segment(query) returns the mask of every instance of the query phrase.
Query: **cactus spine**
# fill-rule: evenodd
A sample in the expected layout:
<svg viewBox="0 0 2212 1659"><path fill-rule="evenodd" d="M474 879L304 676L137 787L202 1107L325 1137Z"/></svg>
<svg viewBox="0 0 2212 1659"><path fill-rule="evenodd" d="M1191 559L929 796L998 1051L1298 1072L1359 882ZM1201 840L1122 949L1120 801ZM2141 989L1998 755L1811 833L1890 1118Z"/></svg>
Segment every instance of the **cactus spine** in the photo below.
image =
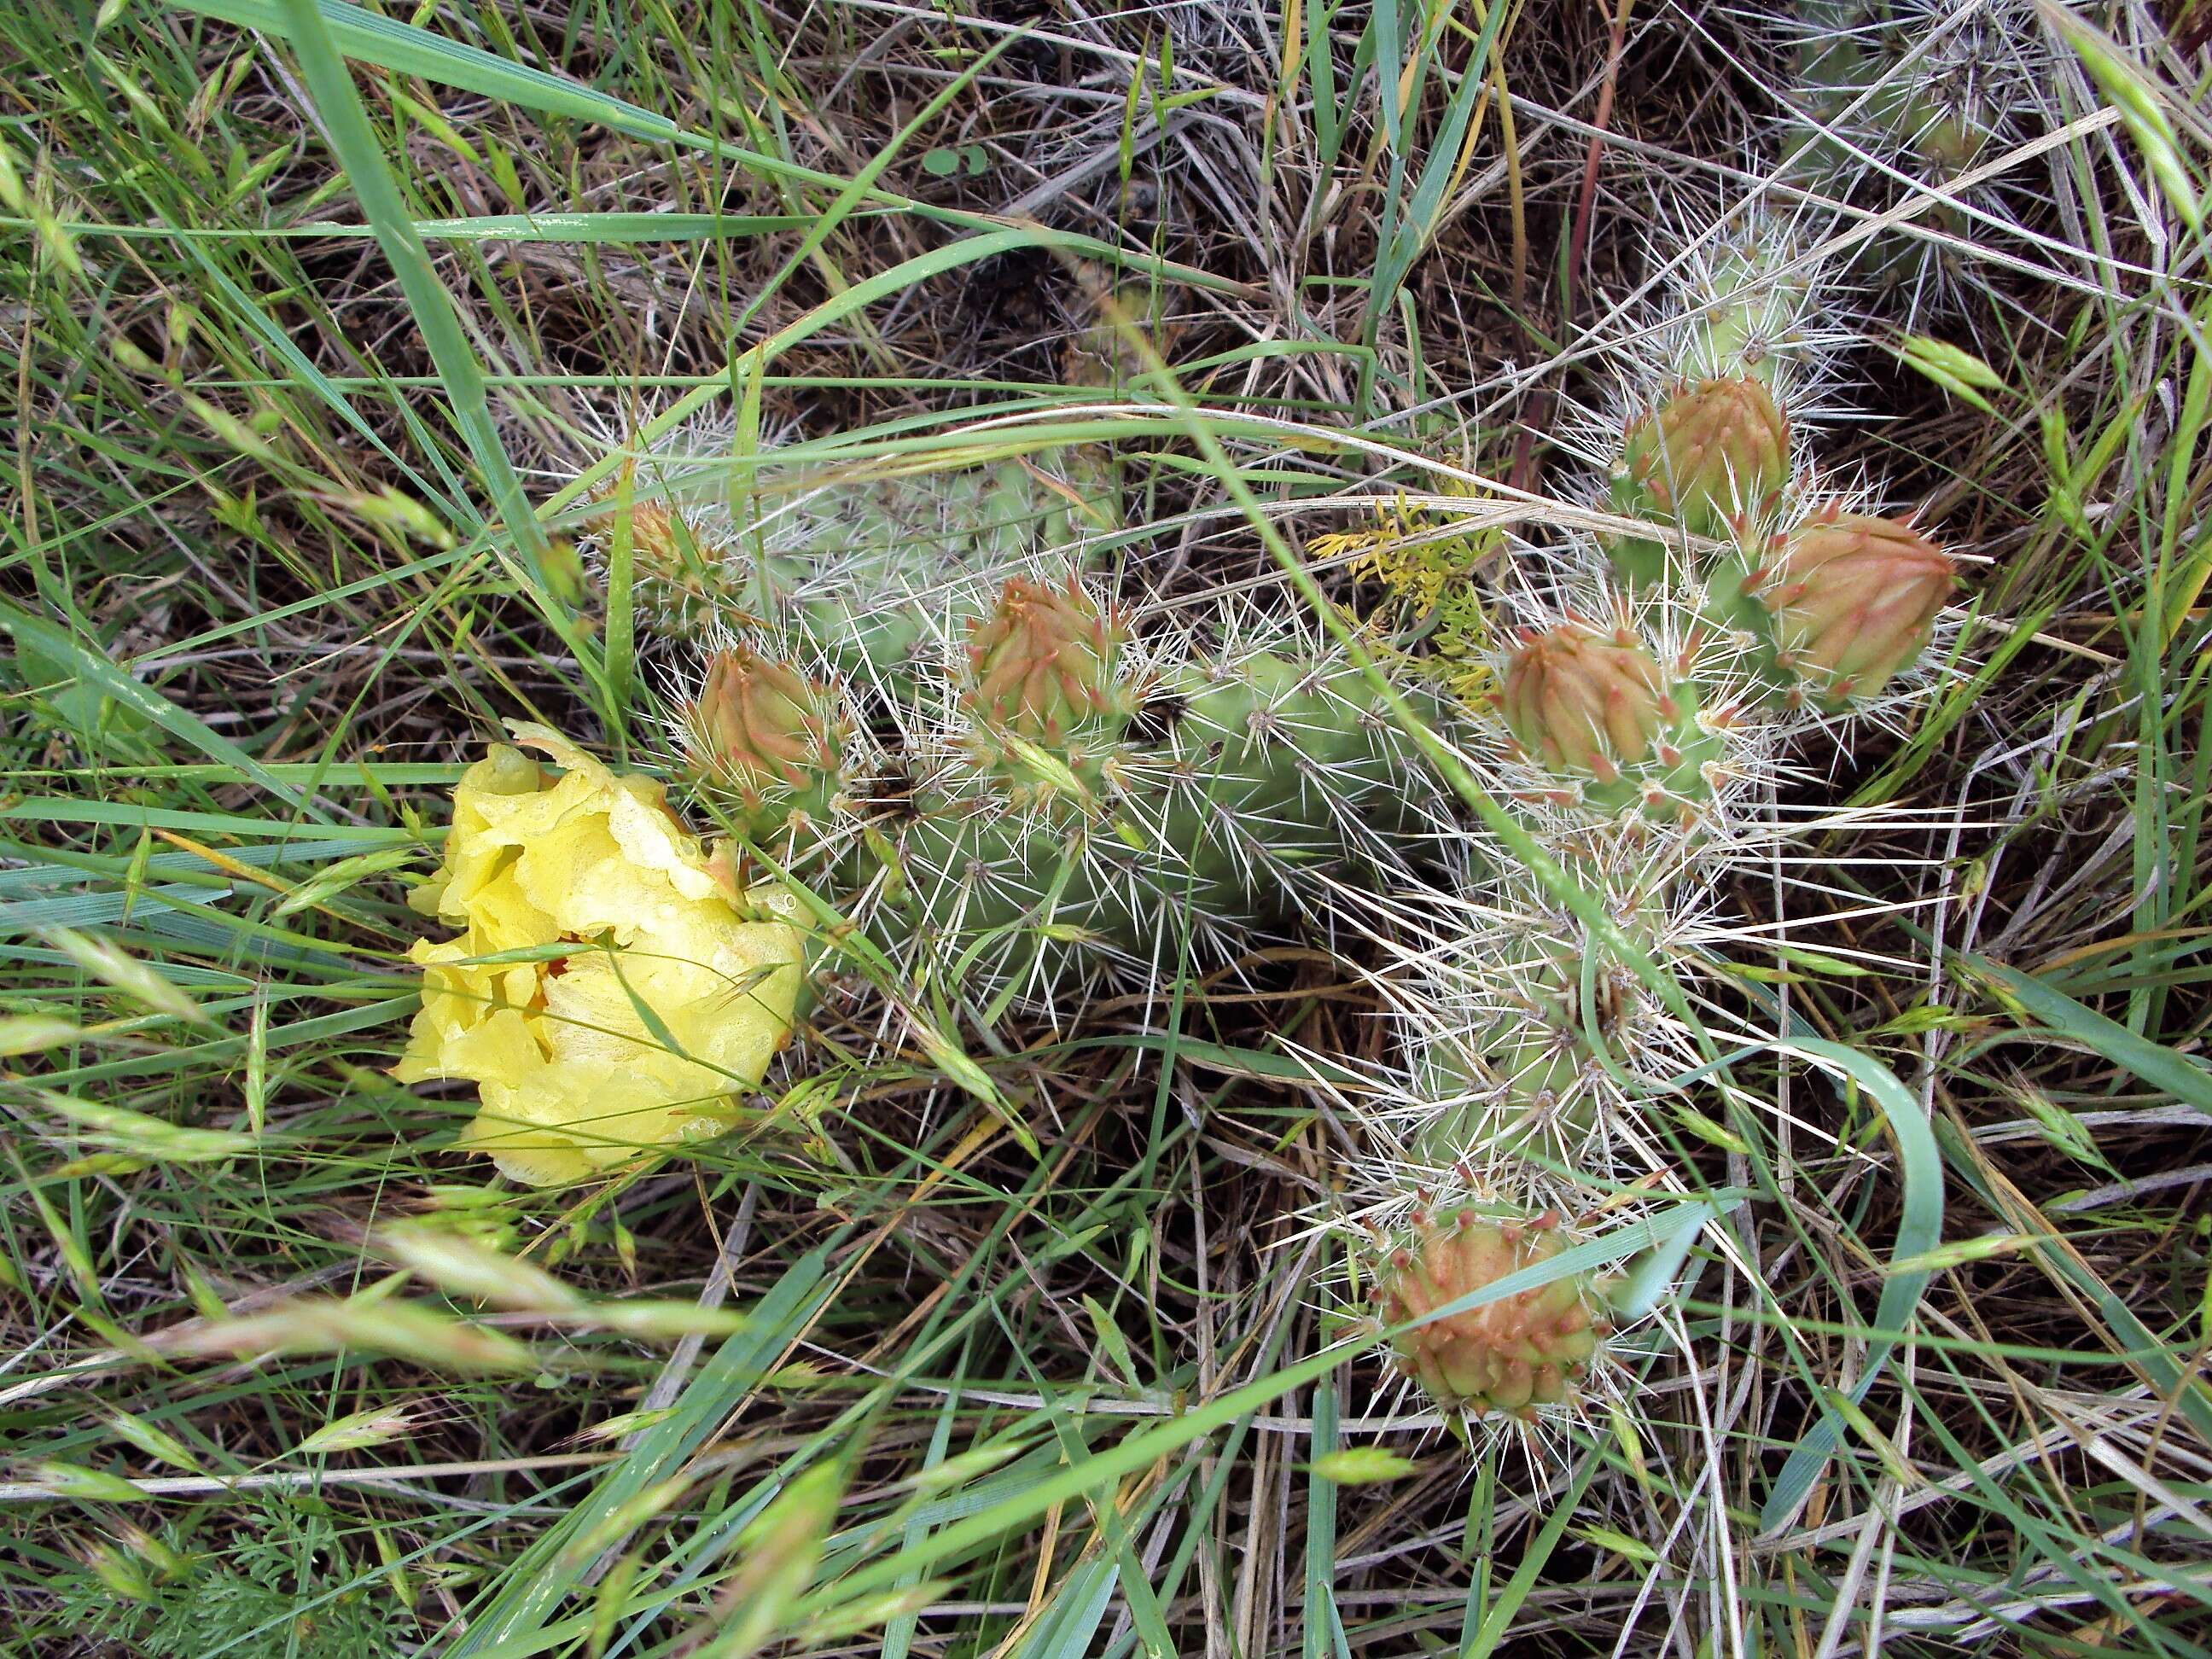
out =
<svg viewBox="0 0 2212 1659"><path fill-rule="evenodd" d="M1919 203L1911 217L1924 234L1885 233L1859 242L1853 261L1853 276L1875 290L1900 295L1914 312L1947 301L1972 276L1971 263L1956 258L1953 244L2010 217L2000 184L1962 181L2027 136L2021 116L2038 105L2051 60L2035 7L2004 0L1964 7L1936 0L1801 0L1777 14L1795 72L1779 137L1786 180L1827 204L1864 215Z"/></svg>

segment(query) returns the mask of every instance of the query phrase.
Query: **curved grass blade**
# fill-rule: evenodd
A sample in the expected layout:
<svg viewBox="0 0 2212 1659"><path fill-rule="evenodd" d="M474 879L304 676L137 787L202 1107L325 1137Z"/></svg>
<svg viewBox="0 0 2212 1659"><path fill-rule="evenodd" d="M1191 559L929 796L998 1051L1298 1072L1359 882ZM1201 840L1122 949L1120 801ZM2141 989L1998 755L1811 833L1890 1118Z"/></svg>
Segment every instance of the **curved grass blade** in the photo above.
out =
<svg viewBox="0 0 2212 1659"><path fill-rule="evenodd" d="M819 1248L796 1262L749 1312L750 1324L726 1340L687 1388L668 1416L641 1432L634 1448L563 1520L532 1543L500 1580L489 1604L473 1614L460 1638L446 1651L453 1659L503 1650L532 1650L523 1639L541 1634L548 1617L585 1582L592 1560L580 1558L575 1541L603 1527L657 1484L675 1478L684 1464L752 1388L796 1331L802 1328L820 1304L829 1253ZM591 1553L620 1546L617 1540L603 1540Z"/></svg>
<svg viewBox="0 0 2212 1659"><path fill-rule="evenodd" d="M200 719L137 680L100 653L84 648L71 632L10 605L0 601L0 631L52 661L72 665L76 673L116 702L292 805L327 821L327 817L240 746L220 736Z"/></svg>
<svg viewBox="0 0 2212 1659"><path fill-rule="evenodd" d="M933 1562L976 1548L1048 1510L1146 1468L1159 1459L1315 1381L1370 1351L1370 1342L1362 1338L1339 1343L1190 1409L1176 1418L1125 1439L1079 1464L1066 1466L1017 1493L945 1527L914 1550L869 1564L840 1583L840 1594L852 1595L893 1583L903 1571L926 1571ZM1574 1274L1606 1267L1672 1240L1678 1231L1703 1225L1709 1206L1696 1201L1676 1206L1671 1212L1613 1231L1494 1282L1384 1334L1395 1334Z"/></svg>
<svg viewBox="0 0 2212 1659"><path fill-rule="evenodd" d="M1934 1133L1918 1104L1887 1066L1844 1045L1817 1038L1800 1037L1775 1047L1782 1054L1799 1053L1855 1081L1885 1116L1898 1147L1903 1189L1903 1210L1892 1258L1900 1262L1927 1255L1942 1239L1944 1206L1942 1158ZM1838 1443L1841 1431L1836 1415L1824 1414L1790 1451L1760 1512L1761 1534L1771 1536L1790 1524ZM1888 1275L1879 1298L1865 1364L1856 1382L1845 1396L1854 1406L1863 1400L1902 1338L1932 1274L1925 1269Z"/></svg>
<svg viewBox="0 0 2212 1659"><path fill-rule="evenodd" d="M650 142L707 152L762 174L835 191L848 185L844 179L684 128L672 119L565 76L519 64L482 49L340 0L169 0L174 9L209 16L300 46L302 24L325 38L347 58L549 114L596 125ZM1061 246L1123 267L1212 289L1237 287L1228 279L1153 257L1130 254L1115 243L1078 234L1040 230L1030 237L1036 245ZM871 190L869 200L903 213L973 231L1003 228L1004 222L982 214L934 206L885 191Z"/></svg>

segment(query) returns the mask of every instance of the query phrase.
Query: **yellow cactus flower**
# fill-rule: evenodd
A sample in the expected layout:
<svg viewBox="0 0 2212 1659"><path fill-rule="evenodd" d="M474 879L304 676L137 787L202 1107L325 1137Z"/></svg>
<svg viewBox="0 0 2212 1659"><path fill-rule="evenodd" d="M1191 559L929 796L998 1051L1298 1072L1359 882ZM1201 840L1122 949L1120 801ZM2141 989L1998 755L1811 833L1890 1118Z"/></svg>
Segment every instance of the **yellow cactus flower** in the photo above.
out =
<svg viewBox="0 0 2212 1659"><path fill-rule="evenodd" d="M460 779L442 869L412 896L415 907L464 931L453 940L417 940L410 956L425 969L423 1001L393 1075L404 1082L460 1079L477 1084L481 1104L460 1145L490 1156L504 1175L535 1186L580 1179L654 1147L718 1133L730 1125L733 1092L755 1085L790 1036L804 974L804 939L782 893L766 889L740 897L727 888L703 847L672 817L658 781L616 775L544 726L514 724L515 742L546 754L561 769L552 773L514 748L496 744Z"/></svg>

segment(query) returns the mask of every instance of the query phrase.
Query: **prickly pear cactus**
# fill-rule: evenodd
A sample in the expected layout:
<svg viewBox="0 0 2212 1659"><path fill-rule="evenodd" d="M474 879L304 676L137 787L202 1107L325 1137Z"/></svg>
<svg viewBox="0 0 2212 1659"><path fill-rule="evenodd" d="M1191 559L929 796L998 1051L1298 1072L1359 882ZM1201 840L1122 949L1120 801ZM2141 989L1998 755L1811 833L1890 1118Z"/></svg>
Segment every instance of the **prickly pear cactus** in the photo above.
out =
<svg viewBox="0 0 2212 1659"><path fill-rule="evenodd" d="M1684 384L1637 416L1626 432L1614 484L1615 504L1625 515L1674 523L1697 536L1723 536L1757 514L1776 497L1788 480L1790 465L1789 423L1766 383L1747 374Z"/></svg>
<svg viewBox="0 0 2212 1659"><path fill-rule="evenodd" d="M618 536L628 536L644 635L663 643L704 639L737 618L775 618L799 629L847 675L900 678L942 613L948 582L957 575L1016 573L1048 554L1081 561L1091 542L1117 521L1111 462L1093 447L1074 447L1039 460L1016 459L943 471L832 482L732 503L727 459L714 453L717 434L711 429L676 438L668 454L632 467L622 487L601 492L586 525L586 549L604 563ZM963 587L964 594L981 614L978 593Z"/></svg>
<svg viewBox="0 0 2212 1659"><path fill-rule="evenodd" d="M1726 1135L1679 1082L1703 1071L1698 1044L1675 1010L1713 999L1705 911L1731 865L1775 850L1791 829L1772 807L1771 784L1798 743L1834 744L1857 720L1908 711L1928 682L1922 666L1959 585L1954 560L1925 531L1830 491L1811 459L1822 421L1823 349L1835 334L1815 303L1817 274L1793 235L1756 228L1712 237L1713 252L1686 261L1670 309L1635 326L1636 344L1617 353L1623 386L1617 413L1585 427L1589 501L1615 518L1604 533L1467 570L1462 613L1482 618L1481 672L1446 682L1471 687L1472 751L1529 836L1595 902L1607 926L1594 931L1498 845L1471 856L1458 890L1400 907L1433 916L1392 982L1407 1037L1406 1062L1365 1096L1380 1177L1348 1204L1362 1234L1388 1217L1402 1239L1374 1274L1382 1315L1394 1328L1558 1251L1557 1235L1480 1211L1436 1221L1435 1190L1478 1191L1519 1211L1603 1209L1631 1182L1674 1162L1657 1126ZM1577 1368L1593 1360L1594 1290L1564 1279L1392 1338L1393 1358L1439 1408L1473 1414L1571 1407ZM1431 614L1450 595L1432 586L1404 597ZM1371 555L1366 567L1389 583L1395 562Z"/></svg>
<svg viewBox="0 0 2212 1659"><path fill-rule="evenodd" d="M1818 384L1814 359L1825 331L1811 322L1778 331L1802 343L1790 353L1775 351L1772 309L1778 292L1810 304L1789 241L1765 244L1776 270L1771 286L1753 280L1759 246L1745 242L1728 258L1727 300L1758 313L1759 354L1692 386L1649 386L1649 369L1632 372L1627 398L1635 409L1611 472L1615 510L1651 524L1654 534L1619 533L1603 540L1610 583L1642 600L1645 612L1736 648L1733 665L1711 658L1706 672L1748 678L1751 700L1773 708L1844 714L1871 704L1920 659L1957 584L1950 556L1906 521L1866 512L1829 492L1801 447L1811 422L1787 407L1792 386ZM1709 290L1693 300L1696 338L1751 337Z"/></svg>
<svg viewBox="0 0 2212 1659"><path fill-rule="evenodd" d="M847 483L760 501L749 521L710 498L717 469L693 447L690 461L661 465L662 500L626 507L640 596L662 639L680 630L698 642L696 657L676 672L671 723L685 769L750 863L793 873L852 914L871 943L914 981L981 1010L1010 994L1065 1017L1069 988L1111 967L1152 976L1188 955L1219 961L1255 932L1328 921L1334 894L1406 881L1447 816L1441 790L1360 672L1312 625L1225 602L1206 614L1130 612L1115 604L1092 548L1109 527L1110 461L1090 447L938 474ZM682 581L641 554L682 549ZM1428 698L1432 722L1455 719L1446 703Z"/></svg>
<svg viewBox="0 0 2212 1659"><path fill-rule="evenodd" d="M1902 295L1912 314L1951 305L1975 264L1955 257L1959 242L2004 228L2014 215L2003 176L1975 180L1976 171L2032 135L2045 103L2039 85L2053 61L2035 6L2010 0L1963 6L1940 0L1799 0L1771 14L1796 73L1777 139L1787 179L1822 204L1863 214L1899 210L1907 216L1898 231L1859 240L1852 253L1852 277L1880 293Z"/></svg>

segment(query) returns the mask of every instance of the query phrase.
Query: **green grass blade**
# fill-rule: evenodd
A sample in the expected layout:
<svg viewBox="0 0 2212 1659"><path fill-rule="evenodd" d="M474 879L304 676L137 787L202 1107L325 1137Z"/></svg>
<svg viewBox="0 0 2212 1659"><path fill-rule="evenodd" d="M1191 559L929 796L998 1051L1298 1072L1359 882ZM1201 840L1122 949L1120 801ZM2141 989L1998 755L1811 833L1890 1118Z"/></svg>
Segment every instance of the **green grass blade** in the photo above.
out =
<svg viewBox="0 0 2212 1659"><path fill-rule="evenodd" d="M2022 971L1980 956L1962 957L1964 965L1984 981L2000 999L2013 1004L2037 1024L2066 1040L2080 1044L2177 1100L2212 1113L2212 1073L2198 1063L2113 1021Z"/></svg>
<svg viewBox="0 0 2212 1659"><path fill-rule="evenodd" d="M137 681L97 651L82 647L75 634L0 600L0 630L45 659L73 665L77 675L117 702L292 806L327 823L328 815L239 746L217 733L203 720Z"/></svg>
<svg viewBox="0 0 2212 1659"><path fill-rule="evenodd" d="M708 151L765 176L836 190L848 180L767 154L688 131L669 118L568 78L519 64L476 47L339 0L168 0L174 9L216 18L289 41L299 48L303 32L313 31L349 58L569 119L592 123L649 142ZM1210 289L1232 286L1219 276L1153 258L1129 254L1115 244L1087 235L1059 233L1048 239L1093 258ZM1002 222L986 215L933 206L888 191L871 191L871 200L897 210L968 229L994 228Z"/></svg>
<svg viewBox="0 0 2212 1659"><path fill-rule="evenodd" d="M483 369L386 161L383 143L372 127L325 12L348 9L311 0L283 0L283 10L304 77L333 149L402 289L437 368L454 417L524 567L518 575L582 663L594 656L568 621L568 597L556 592L542 562L547 543L493 421Z"/></svg>
<svg viewBox="0 0 2212 1659"><path fill-rule="evenodd" d="M671 1478L756 1384L786 1345L819 1306L828 1261L827 1249L817 1249L796 1262L750 1312L747 1328L728 1338L685 1389L670 1416L643 1431L635 1448L569 1514L523 1553L486 1606L471 1617L465 1633L446 1651L450 1659L529 1650L517 1645L542 1630L549 1616L580 1586L593 1560L574 1559L571 1547L659 1482Z"/></svg>
<svg viewBox="0 0 2212 1659"><path fill-rule="evenodd" d="M1340 1623L1334 1593L1337 1525L1337 1485L1322 1472L1323 1459L1338 1446L1338 1413L1336 1390L1333 1383L1324 1381L1316 1384L1313 1395L1310 1455L1312 1461L1307 1478L1307 1513L1304 1577L1303 1659L1328 1659L1341 1644Z"/></svg>
<svg viewBox="0 0 2212 1659"><path fill-rule="evenodd" d="M1942 1238L1944 1211L1942 1157L1925 1113L1887 1066L1852 1048L1821 1039L1799 1036L1785 1046L1789 1051L1801 1051L1856 1082L1884 1115L1898 1148L1903 1191L1903 1207L1892 1260L1906 1261L1933 1249ZM1760 1532L1771 1536L1790 1525L1838 1443L1841 1430L1835 1416L1827 1413L1804 1435L1784 1462L1759 1514ZM1864 1364L1848 1396L1854 1404L1863 1400L1903 1337L1932 1274L1926 1270L1889 1274L1881 1291Z"/></svg>

